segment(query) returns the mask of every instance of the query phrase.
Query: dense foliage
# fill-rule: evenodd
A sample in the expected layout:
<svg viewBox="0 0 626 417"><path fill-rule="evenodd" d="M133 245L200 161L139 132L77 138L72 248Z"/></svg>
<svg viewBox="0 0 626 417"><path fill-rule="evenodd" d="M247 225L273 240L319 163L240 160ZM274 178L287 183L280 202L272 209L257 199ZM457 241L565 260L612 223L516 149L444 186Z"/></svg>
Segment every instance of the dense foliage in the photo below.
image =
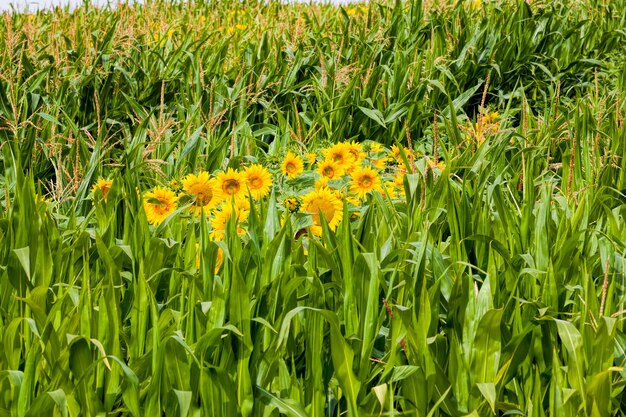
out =
<svg viewBox="0 0 626 417"><path fill-rule="evenodd" d="M626 219L626 103L626 0L535 1L375 2L342 6L224 1L169 4L157 1L102 10L90 6L32 14L4 13L0 32L0 416L382 416L626 416ZM337 147L350 147L356 155L335 178L324 180L323 165ZM236 179L246 192L211 200L216 188ZM251 174L269 188L251 189ZM358 173L369 169L369 182L358 184Z"/></svg>

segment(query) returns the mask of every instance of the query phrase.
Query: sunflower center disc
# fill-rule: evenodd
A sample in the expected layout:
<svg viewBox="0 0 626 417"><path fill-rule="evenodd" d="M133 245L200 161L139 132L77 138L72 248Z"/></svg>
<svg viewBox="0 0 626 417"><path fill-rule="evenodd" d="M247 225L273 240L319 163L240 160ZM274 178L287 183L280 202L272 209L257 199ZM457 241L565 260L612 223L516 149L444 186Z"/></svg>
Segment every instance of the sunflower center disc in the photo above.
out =
<svg viewBox="0 0 626 417"><path fill-rule="evenodd" d="M198 193L196 197L196 201L199 206L203 206L207 205L211 200L212 198L212 194L209 190L209 192L204 192Z"/></svg>
<svg viewBox="0 0 626 417"><path fill-rule="evenodd" d="M239 183L236 181L232 180L228 180L225 184L225 189L228 194L235 194L238 190L239 192Z"/></svg>

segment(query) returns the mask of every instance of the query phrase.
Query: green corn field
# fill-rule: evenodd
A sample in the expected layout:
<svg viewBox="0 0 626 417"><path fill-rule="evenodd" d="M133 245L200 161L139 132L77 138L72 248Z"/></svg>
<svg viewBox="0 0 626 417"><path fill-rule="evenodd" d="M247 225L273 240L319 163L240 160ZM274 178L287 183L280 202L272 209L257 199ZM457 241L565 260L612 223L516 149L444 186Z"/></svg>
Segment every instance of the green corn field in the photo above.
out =
<svg viewBox="0 0 626 417"><path fill-rule="evenodd" d="M626 415L626 0L380 0L342 5L222 0L175 2L157 0L98 8L88 4L33 13L3 12L0 27L0 417L79 416L274 417L459 416L600 417Z"/></svg>

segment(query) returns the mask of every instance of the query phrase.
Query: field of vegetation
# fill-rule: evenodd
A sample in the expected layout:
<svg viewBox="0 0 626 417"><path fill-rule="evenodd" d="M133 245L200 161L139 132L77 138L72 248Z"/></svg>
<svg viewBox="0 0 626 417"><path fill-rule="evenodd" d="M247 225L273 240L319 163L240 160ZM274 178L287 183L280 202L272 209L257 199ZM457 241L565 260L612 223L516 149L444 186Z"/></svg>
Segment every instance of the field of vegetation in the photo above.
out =
<svg viewBox="0 0 626 417"><path fill-rule="evenodd" d="M32 14L3 13L0 28L0 416L240 416L244 417L435 416L626 416L626 124L626 0L528 1L498 0L378 2L340 6L223 0L174 4L157 1L102 10L90 6Z"/></svg>

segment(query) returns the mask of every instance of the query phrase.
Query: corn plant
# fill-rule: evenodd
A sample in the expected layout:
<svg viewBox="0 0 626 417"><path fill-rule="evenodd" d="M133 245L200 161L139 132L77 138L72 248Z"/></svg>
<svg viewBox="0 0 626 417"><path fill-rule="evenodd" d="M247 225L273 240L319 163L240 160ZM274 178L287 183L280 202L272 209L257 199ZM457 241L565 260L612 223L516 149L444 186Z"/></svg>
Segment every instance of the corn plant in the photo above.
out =
<svg viewBox="0 0 626 417"><path fill-rule="evenodd" d="M74 10L59 8L34 14L4 12L0 29L0 417L9 416L413 416L626 416L626 331L626 168L623 154L626 147L626 0L535 1L507 0L370 2L341 5L226 1L176 3L157 1L99 9L88 3ZM257 199L249 182L237 199L221 196L220 206L207 208L189 188L190 174L217 181L227 175L244 176L255 166L272 174L268 192ZM351 145L359 157L329 179L321 168L332 150ZM369 190L354 184L367 167L381 183ZM333 202L331 217L325 207L306 208L316 192ZM165 210L157 190L170 192L172 207ZM284 165L296 156L304 161L304 169Z"/></svg>

